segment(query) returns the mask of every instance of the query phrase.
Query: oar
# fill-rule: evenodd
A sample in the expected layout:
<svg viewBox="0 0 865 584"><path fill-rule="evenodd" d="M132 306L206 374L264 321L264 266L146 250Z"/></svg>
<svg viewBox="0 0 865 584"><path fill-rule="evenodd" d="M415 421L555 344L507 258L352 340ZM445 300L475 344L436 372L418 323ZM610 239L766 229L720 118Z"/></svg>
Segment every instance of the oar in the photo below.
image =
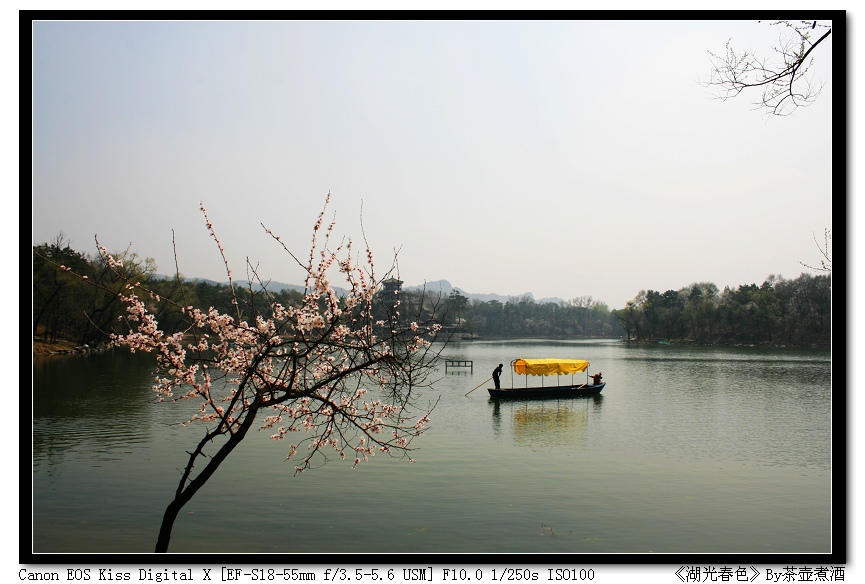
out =
<svg viewBox="0 0 865 584"><path fill-rule="evenodd" d="M473 391L477 389L492 379L492 377L485 380L480 384L465 394L464 395L466 396Z"/></svg>

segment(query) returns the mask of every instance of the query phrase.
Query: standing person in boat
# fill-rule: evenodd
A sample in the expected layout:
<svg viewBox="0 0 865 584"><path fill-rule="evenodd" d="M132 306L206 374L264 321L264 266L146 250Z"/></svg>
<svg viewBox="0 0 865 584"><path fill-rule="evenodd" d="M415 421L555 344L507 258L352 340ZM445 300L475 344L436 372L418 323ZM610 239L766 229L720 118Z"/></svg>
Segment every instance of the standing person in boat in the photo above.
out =
<svg viewBox="0 0 865 584"><path fill-rule="evenodd" d="M500 376L502 372L503 368L503 364L499 364L497 368L493 371L492 376L494 383L496 389L500 389Z"/></svg>

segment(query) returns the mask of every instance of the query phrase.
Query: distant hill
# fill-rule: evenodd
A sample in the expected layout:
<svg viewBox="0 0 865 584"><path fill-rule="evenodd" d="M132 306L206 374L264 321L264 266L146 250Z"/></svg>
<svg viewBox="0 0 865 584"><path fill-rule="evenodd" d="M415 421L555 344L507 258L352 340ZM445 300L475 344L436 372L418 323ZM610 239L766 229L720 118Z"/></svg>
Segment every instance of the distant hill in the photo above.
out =
<svg viewBox="0 0 865 584"><path fill-rule="evenodd" d="M425 289L428 293L439 294L443 297L447 297L454 291L472 300L483 302L494 300L504 303L514 298L529 298L538 303L550 303L561 304L566 302L562 299L554 297L535 300L532 292L527 292L517 295L503 295L492 293L470 293L458 287L453 287L449 281L443 279L413 286L404 286L403 290L412 291ZM300 285L290 284L275 281L271 281L266 284L269 291L278 292L286 289L304 292L304 287ZM212 280L200 278L190 278L189 282L203 282L213 285L221 284L226 286L229 282L217 282ZM235 285L244 287L248 286L248 280L235 281ZM348 292L344 288L334 287L338 295ZM163 279L167 277L163 275L155 275L154 278ZM261 285L255 284L254 288L259 289Z"/></svg>

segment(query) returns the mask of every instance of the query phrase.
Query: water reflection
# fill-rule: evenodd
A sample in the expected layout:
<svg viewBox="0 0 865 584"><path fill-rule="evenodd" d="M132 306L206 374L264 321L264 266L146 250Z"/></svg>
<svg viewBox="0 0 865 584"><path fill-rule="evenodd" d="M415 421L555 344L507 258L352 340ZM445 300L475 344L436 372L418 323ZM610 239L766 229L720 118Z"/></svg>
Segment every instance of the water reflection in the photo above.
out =
<svg viewBox="0 0 865 584"><path fill-rule="evenodd" d="M154 397L150 387L154 365L153 357L148 355L133 355L123 351L112 351L108 353L83 356L67 356L35 360L33 366L33 423L32 434L34 462L44 461L49 463L59 460L57 456L71 449L87 450L94 459L105 459L120 456L149 439Z"/></svg>
<svg viewBox="0 0 865 584"><path fill-rule="evenodd" d="M585 443L591 418L599 417L604 397L600 394L588 396L563 400L558 399L520 400L489 400L492 407L492 425L496 437L512 435L514 445L528 447L572 446Z"/></svg>

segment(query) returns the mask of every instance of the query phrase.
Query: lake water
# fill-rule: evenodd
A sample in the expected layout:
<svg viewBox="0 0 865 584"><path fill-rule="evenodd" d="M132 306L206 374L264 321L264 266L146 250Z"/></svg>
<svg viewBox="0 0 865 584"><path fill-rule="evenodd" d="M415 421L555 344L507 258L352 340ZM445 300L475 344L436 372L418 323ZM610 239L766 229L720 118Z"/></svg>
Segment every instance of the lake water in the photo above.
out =
<svg viewBox="0 0 865 584"><path fill-rule="evenodd" d="M629 345L619 341L466 341L446 347L447 358L473 361L473 370L442 370L428 397L440 398L427 433L415 441L414 464L379 456L353 470L348 462L337 461L295 477L292 463L283 462L288 444L267 439L270 433L251 434L180 514L172 535L170 552L301 553L305 552L384 553L711 553L828 554L833 550L831 354L824 350ZM152 552L163 510L170 501L188 450L200 438L200 429L174 426L183 417L174 405L154 403L151 388L152 357L116 351L108 354L45 359L34 362L33 449L33 552L38 553ZM512 383L508 365L513 358L588 358L591 372L602 371L607 385L601 395L563 400L492 401L483 383L498 363L505 363L504 388Z"/></svg>

